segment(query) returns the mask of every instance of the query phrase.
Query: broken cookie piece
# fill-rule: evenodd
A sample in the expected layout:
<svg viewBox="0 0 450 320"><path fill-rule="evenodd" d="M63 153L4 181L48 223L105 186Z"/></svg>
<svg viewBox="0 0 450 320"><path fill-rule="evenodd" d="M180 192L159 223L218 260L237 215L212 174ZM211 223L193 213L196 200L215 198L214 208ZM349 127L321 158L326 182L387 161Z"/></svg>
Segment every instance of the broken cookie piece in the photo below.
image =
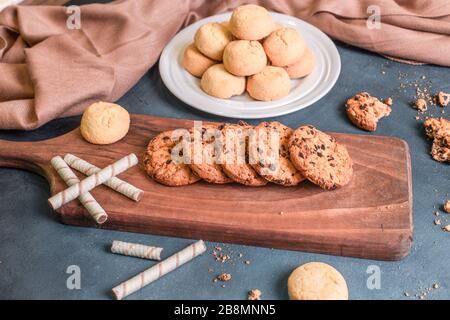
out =
<svg viewBox="0 0 450 320"><path fill-rule="evenodd" d="M377 97L372 97L368 92L362 92L357 94L353 97L347 100L346 107L347 115L353 124L362 129L369 131L376 131L378 122L381 118L388 116L391 112L391 107L392 101L387 100L388 103L383 103Z"/></svg>
<svg viewBox="0 0 450 320"><path fill-rule="evenodd" d="M423 112L427 110L427 103L425 99L417 99L414 103L414 108L415 108L421 112Z"/></svg>
<svg viewBox="0 0 450 320"><path fill-rule="evenodd" d="M250 300L260 300L262 292L258 289L252 289L252 290L248 292L248 296L247 299Z"/></svg>
<svg viewBox="0 0 450 320"><path fill-rule="evenodd" d="M444 205L443 208L446 213L450 213L450 200L447 200Z"/></svg>
<svg viewBox="0 0 450 320"><path fill-rule="evenodd" d="M446 119L441 117L442 118L427 118L424 123L425 132L428 138L433 139L433 143L431 153L432 157L437 161L444 162L450 162L450 121Z"/></svg>
<svg viewBox="0 0 450 320"><path fill-rule="evenodd" d="M442 107L446 107L450 102L450 94L440 91L437 95L436 99L438 103L438 105Z"/></svg>

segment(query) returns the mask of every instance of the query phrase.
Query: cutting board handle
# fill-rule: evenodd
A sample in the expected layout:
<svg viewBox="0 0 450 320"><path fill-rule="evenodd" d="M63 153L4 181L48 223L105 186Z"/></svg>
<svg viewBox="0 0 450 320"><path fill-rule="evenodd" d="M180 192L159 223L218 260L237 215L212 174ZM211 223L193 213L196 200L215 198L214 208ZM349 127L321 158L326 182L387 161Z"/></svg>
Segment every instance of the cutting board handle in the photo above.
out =
<svg viewBox="0 0 450 320"><path fill-rule="evenodd" d="M47 177L46 170L47 170L43 165L42 159L40 159L39 154L36 152L39 144L41 143L40 141L30 142L25 142L2 140L0 138L0 167L14 168L28 170L39 174Z"/></svg>

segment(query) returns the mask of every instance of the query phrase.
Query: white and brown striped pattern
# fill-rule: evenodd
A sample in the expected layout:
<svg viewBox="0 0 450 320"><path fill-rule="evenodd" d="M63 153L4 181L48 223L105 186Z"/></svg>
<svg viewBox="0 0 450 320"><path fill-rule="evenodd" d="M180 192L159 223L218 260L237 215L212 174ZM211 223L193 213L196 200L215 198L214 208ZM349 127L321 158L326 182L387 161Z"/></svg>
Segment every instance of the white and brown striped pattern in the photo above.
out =
<svg viewBox="0 0 450 320"><path fill-rule="evenodd" d="M111 252L124 255L137 257L145 259L154 260L161 260L161 253L163 248L133 243L119 241L115 240L112 244L111 248Z"/></svg>
<svg viewBox="0 0 450 320"><path fill-rule="evenodd" d="M138 201L142 198L144 191L135 187L132 185L116 177L113 177L110 179L103 183L110 188L118 192L135 201ZM98 173L101 169L90 163L71 154L67 154L64 158L64 161L72 168L88 176Z"/></svg>
<svg viewBox="0 0 450 320"><path fill-rule="evenodd" d="M78 199L81 203L86 209L89 213L92 218L99 224L103 224L107 219L107 214L104 210L100 205L90 193L86 193L79 196ZM55 156L57 157L52 158L51 163L54 168L60 176L65 182L69 187L76 184L80 182L78 178L65 162L60 156Z"/></svg>
<svg viewBox="0 0 450 320"><path fill-rule="evenodd" d="M51 207L55 210L59 208L65 204L90 191L97 186L103 183L108 180L112 177L121 173L138 163L138 160L135 154L131 154L127 156L108 166L96 173L86 178L80 182L71 186L65 190L60 192L52 197L48 200Z"/></svg>
<svg viewBox="0 0 450 320"><path fill-rule="evenodd" d="M112 289L113 294L117 300L120 300L162 277L166 274L174 270L189 261L202 254L206 251L206 245L201 239L195 243L189 246L159 263L130 279L120 284Z"/></svg>

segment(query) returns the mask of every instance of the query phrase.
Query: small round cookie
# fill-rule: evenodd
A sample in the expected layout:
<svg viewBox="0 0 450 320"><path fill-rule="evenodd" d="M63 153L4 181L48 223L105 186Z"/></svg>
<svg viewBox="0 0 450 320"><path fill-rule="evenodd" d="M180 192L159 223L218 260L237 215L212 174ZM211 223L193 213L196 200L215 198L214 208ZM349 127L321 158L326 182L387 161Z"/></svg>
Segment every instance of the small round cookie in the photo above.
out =
<svg viewBox="0 0 450 320"><path fill-rule="evenodd" d="M315 64L315 58L312 52L309 48L306 48L305 52L301 59L298 62L288 66L284 67L291 79L300 78L304 77L308 75L314 70Z"/></svg>
<svg viewBox="0 0 450 320"><path fill-rule="evenodd" d="M232 34L224 24L215 22L213 23L208 23L200 27L197 31L194 38L195 44L198 50L206 56L214 60L218 61L222 61L223 52L227 44L233 40Z"/></svg>
<svg viewBox="0 0 450 320"><path fill-rule="evenodd" d="M224 50L223 59L223 63L227 71L237 76L249 76L261 72L267 64L267 57L260 42L256 41L242 40L237 40L229 43Z"/></svg>
<svg viewBox="0 0 450 320"><path fill-rule="evenodd" d="M325 263L317 262L309 262L298 267L292 272L288 279L288 294L290 300L348 300L348 288L345 280L341 273L331 266Z"/></svg>
<svg viewBox="0 0 450 320"><path fill-rule="evenodd" d="M249 152L252 165L258 174L271 182L285 186L293 186L297 185L305 179L301 173L295 168L290 160L288 146L289 139L293 131L292 129L278 122L263 122L254 128L254 137L250 137L249 148ZM273 138L278 138L278 142L272 143Z"/></svg>
<svg viewBox="0 0 450 320"><path fill-rule="evenodd" d="M204 72L211 66L217 63L217 61L211 59L202 54L195 46L196 45L192 44L185 48L183 59L183 67L191 74L196 77L201 78Z"/></svg>
<svg viewBox="0 0 450 320"><path fill-rule="evenodd" d="M221 138L222 133L221 132L223 125L204 125L199 133L193 133L194 139L193 138L194 143L191 144L191 155L190 168L197 175L208 182L216 184L223 184L233 182L223 171L223 169L217 159L218 157L217 152L221 152L221 150L217 150L216 140ZM197 144L195 139L200 140Z"/></svg>
<svg viewBox="0 0 450 320"><path fill-rule="evenodd" d="M89 106L84 112L81 120L80 129L81 134L85 140L91 143L102 145L115 143L125 137L129 130L130 124L130 116L127 110L116 104L104 102L98 102Z"/></svg>
<svg viewBox="0 0 450 320"><path fill-rule="evenodd" d="M224 157L220 161L222 164L223 171L234 181L244 185L257 187L266 185L268 181L259 176L257 173L248 162L247 144L248 140L248 130L252 128L252 127L245 123L242 122L238 124L227 124L222 129L222 136L223 152L221 156Z"/></svg>
<svg viewBox="0 0 450 320"><path fill-rule="evenodd" d="M318 130L312 126L309 125L300 127L294 131L289 140L289 148L291 161L298 170L310 181L324 189L332 190L345 185L349 183L353 174L352 161L345 146L340 144L332 137Z"/></svg>
<svg viewBox="0 0 450 320"><path fill-rule="evenodd" d="M144 156L143 164L147 174L159 183L170 186L180 186L192 184L200 180L200 178L193 173L187 164L172 158L172 149L182 143L182 137L186 139L190 138L189 132L182 136L179 135L174 135L174 131L167 131L159 134L150 141ZM184 158L183 152L183 148L180 148L179 155L180 157Z"/></svg>
<svg viewBox="0 0 450 320"><path fill-rule="evenodd" d="M289 76L283 68L271 66L266 66L263 71L254 75L249 77L247 83L247 90L250 96L256 100L267 101L277 100L286 96L289 94L291 88L291 84Z"/></svg>
<svg viewBox="0 0 450 320"><path fill-rule="evenodd" d="M201 79L200 85L203 91L210 95L215 97L224 99L229 98L235 95L240 95L244 93L246 85L246 81L245 77L236 76L230 73L225 69L223 64L216 64L207 69L203 75Z"/></svg>
<svg viewBox="0 0 450 320"><path fill-rule="evenodd" d="M300 60L306 49L305 42L301 34L292 28L282 28L273 32L264 40L263 45L265 51L272 65L282 67L294 64Z"/></svg>
<svg viewBox="0 0 450 320"><path fill-rule="evenodd" d="M273 31L274 23L270 14L265 8L257 5L250 4L237 7L233 12L229 24L231 31L236 38L243 40L260 40L267 36Z"/></svg>

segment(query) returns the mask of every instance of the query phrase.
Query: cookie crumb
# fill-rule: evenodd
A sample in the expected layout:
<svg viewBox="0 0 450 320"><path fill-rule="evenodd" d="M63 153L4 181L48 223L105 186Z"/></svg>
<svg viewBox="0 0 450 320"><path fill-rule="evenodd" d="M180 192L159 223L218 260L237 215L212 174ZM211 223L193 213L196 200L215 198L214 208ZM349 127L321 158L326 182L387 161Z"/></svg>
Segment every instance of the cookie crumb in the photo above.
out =
<svg viewBox="0 0 450 320"><path fill-rule="evenodd" d="M438 283L434 283L432 286L433 289L437 289L440 288L440 287Z"/></svg>
<svg viewBox="0 0 450 320"><path fill-rule="evenodd" d="M445 226L442 228L443 231L450 232L450 224Z"/></svg>
<svg viewBox="0 0 450 320"><path fill-rule="evenodd" d="M434 220L434 224L437 225L441 225L441 220L437 218Z"/></svg>
<svg viewBox="0 0 450 320"><path fill-rule="evenodd" d="M423 112L427 110L427 103L425 99L419 98L414 103L414 107L421 112Z"/></svg>
<svg viewBox="0 0 450 320"><path fill-rule="evenodd" d="M283 215L284 215L284 212L282 211L278 214Z"/></svg>
<svg viewBox="0 0 450 320"><path fill-rule="evenodd" d="M393 102L393 101L392 97L389 97L385 99L384 102L386 105L391 106L392 106Z"/></svg>
<svg viewBox="0 0 450 320"><path fill-rule="evenodd" d="M436 99L437 101L439 106L444 107L445 107L449 104L450 100L450 94L440 91L437 95Z"/></svg>
<svg viewBox="0 0 450 320"><path fill-rule="evenodd" d="M223 273L218 276L217 275L217 280L224 282L230 281L232 278L231 274L225 273Z"/></svg>
<svg viewBox="0 0 450 320"><path fill-rule="evenodd" d="M407 298L408 297L410 296L408 292L404 292L404 294Z"/></svg>
<svg viewBox="0 0 450 320"><path fill-rule="evenodd" d="M251 261L250 263L250 260L247 260L243 262L247 265L250 265Z"/></svg>
<svg viewBox="0 0 450 320"><path fill-rule="evenodd" d="M446 201L443 207L443 208L446 213L450 213L450 199Z"/></svg>
<svg viewBox="0 0 450 320"><path fill-rule="evenodd" d="M248 292L248 295L247 300L260 300L261 298L261 294L262 294L260 290L258 289L252 289L252 290Z"/></svg>

